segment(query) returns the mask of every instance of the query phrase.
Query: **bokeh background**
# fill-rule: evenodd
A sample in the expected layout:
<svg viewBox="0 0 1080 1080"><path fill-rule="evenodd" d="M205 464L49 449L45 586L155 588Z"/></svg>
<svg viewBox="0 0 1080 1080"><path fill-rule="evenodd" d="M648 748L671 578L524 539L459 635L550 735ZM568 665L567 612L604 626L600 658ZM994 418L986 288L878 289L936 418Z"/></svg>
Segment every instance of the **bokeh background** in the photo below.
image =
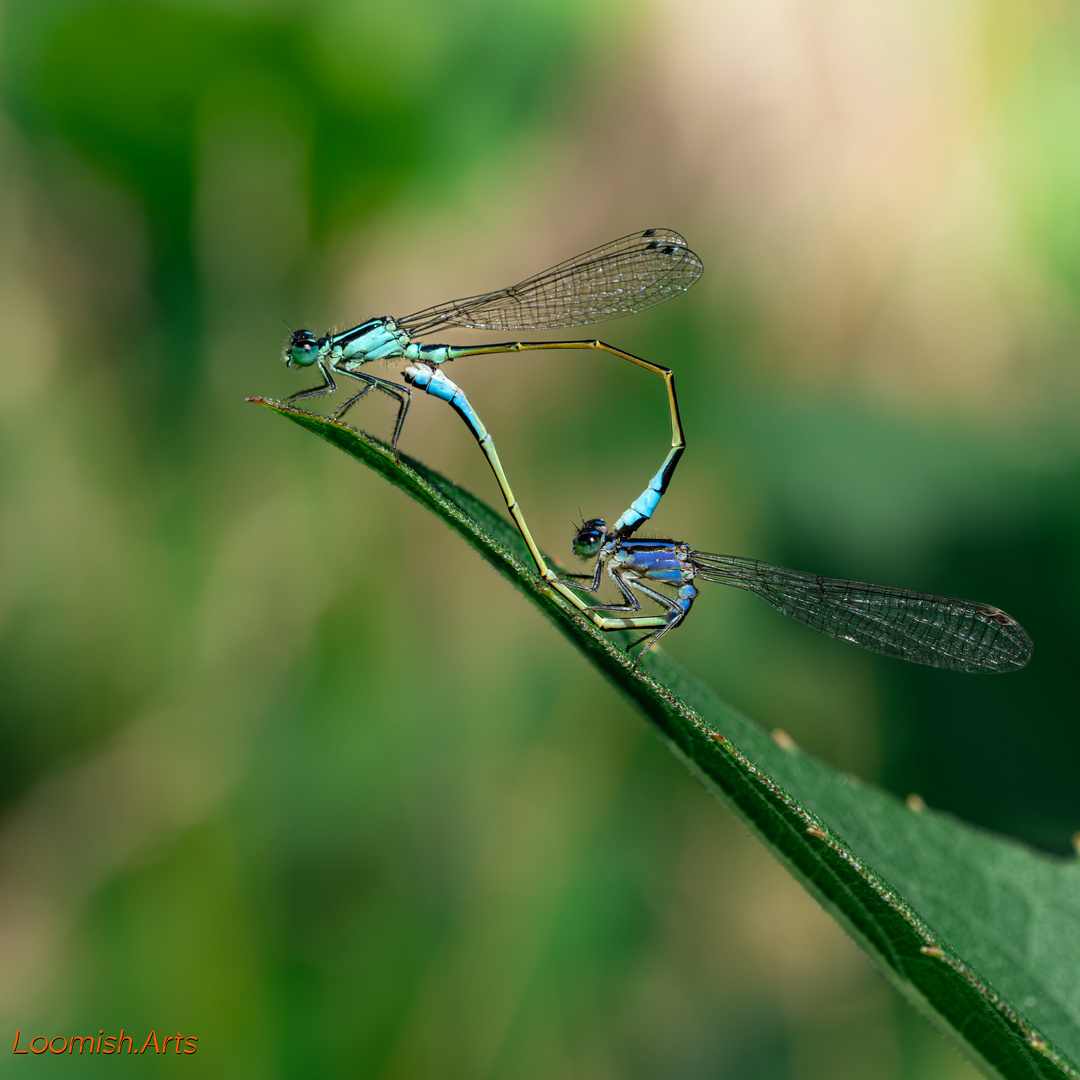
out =
<svg viewBox="0 0 1080 1080"><path fill-rule="evenodd" d="M819 639L744 595L712 587L666 646L735 705L847 771L1060 856L1080 826L1077 703L1080 404L1080 5L1042 0L328 0L319 2L10 0L0 8L0 566L0 1033L179 1032L198 1037L198 1055L151 1065L209 1077L964 1079L975 1073L878 975L857 949L534 610L429 514L328 446L242 400L302 388L279 359L288 323L321 330L501 286L612 237L656 224L682 230L707 265L702 283L676 302L599 330L604 338L677 369L690 447L655 525L701 548L992 602L1021 618L1037 645L1023 674L983 679L915 669ZM658 382L603 356L544 354L463 361L453 369L488 421L527 514L547 550L564 554L577 515L614 517L643 486L668 446ZM449 410L416 400L401 447L497 503L497 492L471 439ZM140 1060L0 1057L2 1074L143 1076ZM350 419L385 438L394 406L369 398Z"/></svg>

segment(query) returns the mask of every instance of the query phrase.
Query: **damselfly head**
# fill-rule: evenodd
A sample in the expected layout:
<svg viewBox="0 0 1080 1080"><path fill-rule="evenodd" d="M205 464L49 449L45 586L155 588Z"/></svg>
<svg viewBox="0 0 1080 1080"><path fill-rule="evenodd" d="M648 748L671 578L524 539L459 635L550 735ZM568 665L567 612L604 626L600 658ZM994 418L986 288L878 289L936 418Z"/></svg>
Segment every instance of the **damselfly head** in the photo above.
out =
<svg viewBox="0 0 1080 1080"><path fill-rule="evenodd" d="M602 519L592 519L582 523L572 543L575 555L582 559L588 559L597 557L603 544L607 529L606 524Z"/></svg>
<svg viewBox="0 0 1080 1080"><path fill-rule="evenodd" d="M319 349L317 340L311 331L302 329L291 331L289 342L283 353L283 359L287 367L294 365L301 367L311 366L318 359Z"/></svg>

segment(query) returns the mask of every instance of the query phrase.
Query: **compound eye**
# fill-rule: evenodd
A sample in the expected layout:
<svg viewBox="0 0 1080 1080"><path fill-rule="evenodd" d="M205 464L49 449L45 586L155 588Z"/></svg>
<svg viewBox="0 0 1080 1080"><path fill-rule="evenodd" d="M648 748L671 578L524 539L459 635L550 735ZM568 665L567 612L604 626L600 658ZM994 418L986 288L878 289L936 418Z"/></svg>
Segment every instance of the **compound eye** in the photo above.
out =
<svg viewBox="0 0 1080 1080"><path fill-rule="evenodd" d="M580 558L584 559L595 558L599 553L602 546L606 528L605 523L597 518L583 524L572 542L573 551Z"/></svg>
<svg viewBox="0 0 1080 1080"><path fill-rule="evenodd" d="M599 534L595 533L580 534L573 542L573 549L575 553L579 558L586 559L592 558L598 555L601 545L601 540Z"/></svg>
<svg viewBox="0 0 1080 1080"><path fill-rule="evenodd" d="M287 366L295 365L301 367L312 366L317 360L319 353L318 345L314 335L309 330L296 330L291 333L289 343L284 352L284 360Z"/></svg>

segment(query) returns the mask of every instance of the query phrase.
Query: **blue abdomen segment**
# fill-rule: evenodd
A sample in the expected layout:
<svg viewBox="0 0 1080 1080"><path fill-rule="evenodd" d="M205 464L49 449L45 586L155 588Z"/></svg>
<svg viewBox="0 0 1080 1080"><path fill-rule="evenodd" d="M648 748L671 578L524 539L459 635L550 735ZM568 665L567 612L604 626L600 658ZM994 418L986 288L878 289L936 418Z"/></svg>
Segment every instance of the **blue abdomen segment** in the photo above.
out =
<svg viewBox="0 0 1080 1080"><path fill-rule="evenodd" d="M422 389L427 393L449 403L463 419L478 440L483 441L489 436L486 427L462 390L439 370L420 365L414 365L405 370L404 377L408 383Z"/></svg>
<svg viewBox="0 0 1080 1080"><path fill-rule="evenodd" d="M665 466L654 476L645 490L620 517L611 530L614 535L619 536L634 532L643 522L651 517L665 492L670 476L670 470L666 461Z"/></svg>
<svg viewBox="0 0 1080 1080"><path fill-rule="evenodd" d="M446 345L417 343L410 346L406 353L408 360L418 360L431 365L438 365L453 359L465 350ZM415 356L410 354L415 350Z"/></svg>
<svg viewBox="0 0 1080 1080"><path fill-rule="evenodd" d="M676 598L674 602L678 609L678 615L672 621L681 621L689 611L693 602L700 593L692 583L688 582L679 589Z"/></svg>

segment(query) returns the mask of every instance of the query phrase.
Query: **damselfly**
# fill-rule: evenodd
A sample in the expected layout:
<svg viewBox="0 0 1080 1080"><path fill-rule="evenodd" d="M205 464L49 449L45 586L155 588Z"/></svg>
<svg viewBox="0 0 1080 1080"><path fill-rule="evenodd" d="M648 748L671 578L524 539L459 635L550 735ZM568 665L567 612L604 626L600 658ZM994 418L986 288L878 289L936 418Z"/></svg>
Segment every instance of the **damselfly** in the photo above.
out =
<svg viewBox="0 0 1080 1080"><path fill-rule="evenodd" d="M339 333L328 332L319 338L305 329L292 331L283 358L288 366L317 367L324 380L319 386L290 395L288 402L335 392L335 373L358 380L364 385L330 415L338 419L374 388L399 402L391 443L395 451L411 400L411 387L373 374L364 366L376 360L410 362L407 382L448 401L461 390L437 370L440 364L463 357L551 349L587 349L607 352L660 376L666 383L671 427L671 447L658 473L616 526L628 535L651 515L667 487L686 445L671 370L597 340L553 341L517 341L465 346L425 343L417 338L435 330L452 327L499 331L547 330L595 324L645 310L690 288L702 274L702 263L680 234L668 229L646 229L595 248L507 288L448 302L402 317L381 316ZM514 501L489 435L470 406L461 413L481 445L543 577L551 576Z"/></svg>
<svg viewBox="0 0 1080 1080"><path fill-rule="evenodd" d="M965 600L801 572L759 561L692 550L688 544L670 539L610 538L605 521L594 519L583 523L572 544L577 556L597 560L590 584L566 582L570 587L591 593L598 592L604 567L623 597L623 604L589 605L589 612L638 613L641 609L640 595L653 600L666 610L665 616L594 617L602 630L647 629L651 631L629 647L641 647L639 657L684 620L698 594L695 580L717 582L750 591L790 619L830 637L882 655L939 668L972 673L1000 673L1021 669L1030 659L1034 648L1028 633L1013 618L994 606ZM661 584L677 589L674 598L651 586Z"/></svg>

